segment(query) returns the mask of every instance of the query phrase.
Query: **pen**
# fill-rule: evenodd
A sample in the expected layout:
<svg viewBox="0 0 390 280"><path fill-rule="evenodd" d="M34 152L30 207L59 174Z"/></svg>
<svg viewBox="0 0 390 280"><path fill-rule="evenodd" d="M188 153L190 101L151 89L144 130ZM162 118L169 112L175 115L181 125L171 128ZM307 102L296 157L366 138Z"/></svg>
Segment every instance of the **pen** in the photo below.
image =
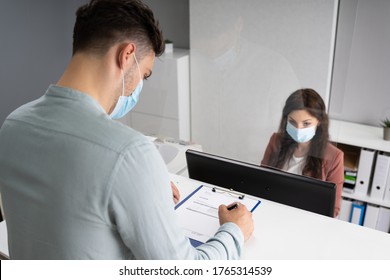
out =
<svg viewBox="0 0 390 280"><path fill-rule="evenodd" d="M228 207L227 206L227 210L231 211L232 210L238 207L238 203L236 203L232 205Z"/></svg>

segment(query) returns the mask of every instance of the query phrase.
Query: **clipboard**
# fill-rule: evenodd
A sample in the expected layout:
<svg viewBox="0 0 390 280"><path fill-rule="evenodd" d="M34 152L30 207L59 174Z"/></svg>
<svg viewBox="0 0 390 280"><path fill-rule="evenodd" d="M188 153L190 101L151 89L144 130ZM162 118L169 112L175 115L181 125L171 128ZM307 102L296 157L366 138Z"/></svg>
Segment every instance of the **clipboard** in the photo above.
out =
<svg viewBox="0 0 390 280"><path fill-rule="evenodd" d="M252 212L260 205L261 201L232 190L217 187L213 187L205 185L201 185L178 204L175 208L179 218L179 223L193 246L196 247L204 243L216 233L219 227L218 209L219 205L223 204L228 205L237 202L243 204Z"/></svg>

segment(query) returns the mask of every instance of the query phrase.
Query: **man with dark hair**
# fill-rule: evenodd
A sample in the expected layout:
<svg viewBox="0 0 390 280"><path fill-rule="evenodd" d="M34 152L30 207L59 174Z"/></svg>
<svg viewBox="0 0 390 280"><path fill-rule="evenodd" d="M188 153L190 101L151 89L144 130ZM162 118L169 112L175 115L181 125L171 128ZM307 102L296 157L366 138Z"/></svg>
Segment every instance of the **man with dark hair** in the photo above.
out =
<svg viewBox="0 0 390 280"><path fill-rule="evenodd" d="M230 211L222 204L219 209L220 229L208 242L196 248L192 247L179 227L175 214L169 177L165 164L154 145L138 132L112 119L120 118L132 109L137 102L145 79L151 75L154 59L164 51L163 37L151 10L139 0L93 0L78 9L74 32L73 57L56 85L51 85L42 97L19 108L9 115L0 131L0 182L9 236L9 250L11 259L236 259L240 256L244 240L248 239L253 230L253 222L250 212L242 205Z"/></svg>

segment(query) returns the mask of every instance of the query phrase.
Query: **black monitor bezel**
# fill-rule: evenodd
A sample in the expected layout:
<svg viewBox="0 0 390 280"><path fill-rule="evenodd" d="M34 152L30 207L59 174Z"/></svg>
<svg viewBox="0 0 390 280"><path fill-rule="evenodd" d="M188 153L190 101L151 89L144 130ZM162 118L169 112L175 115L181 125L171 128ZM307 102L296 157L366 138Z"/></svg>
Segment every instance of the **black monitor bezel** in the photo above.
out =
<svg viewBox="0 0 390 280"><path fill-rule="evenodd" d="M190 178L247 194L298 208L331 217L334 217L334 208L336 197L336 185L333 183L306 176L290 173L277 169L269 167L257 165L241 161L194 150L188 149L186 155L188 173ZM263 178L267 183L258 182L259 178ZM287 182L289 186L285 186L282 182ZM295 182L300 184L293 184Z"/></svg>

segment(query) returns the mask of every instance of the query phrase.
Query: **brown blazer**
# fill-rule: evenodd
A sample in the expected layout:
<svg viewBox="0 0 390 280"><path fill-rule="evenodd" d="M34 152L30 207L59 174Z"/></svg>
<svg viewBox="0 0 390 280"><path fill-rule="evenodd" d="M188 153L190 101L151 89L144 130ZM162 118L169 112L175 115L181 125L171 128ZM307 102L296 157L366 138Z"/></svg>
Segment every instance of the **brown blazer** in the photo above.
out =
<svg viewBox="0 0 390 280"><path fill-rule="evenodd" d="M320 179L326 181L331 182L336 184L336 198L334 215L338 216L340 209L342 191L344 180L344 155L342 151L334 146L330 143L328 143L325 152L324 158L322 164L322 175ZM271 137L267 147L264 154L263 160L261 161L261 165L269 165L271 156L277 152L279 148L278 134L274 133ZM307 176L312 176L309 174L303 174Z"/></svg>

